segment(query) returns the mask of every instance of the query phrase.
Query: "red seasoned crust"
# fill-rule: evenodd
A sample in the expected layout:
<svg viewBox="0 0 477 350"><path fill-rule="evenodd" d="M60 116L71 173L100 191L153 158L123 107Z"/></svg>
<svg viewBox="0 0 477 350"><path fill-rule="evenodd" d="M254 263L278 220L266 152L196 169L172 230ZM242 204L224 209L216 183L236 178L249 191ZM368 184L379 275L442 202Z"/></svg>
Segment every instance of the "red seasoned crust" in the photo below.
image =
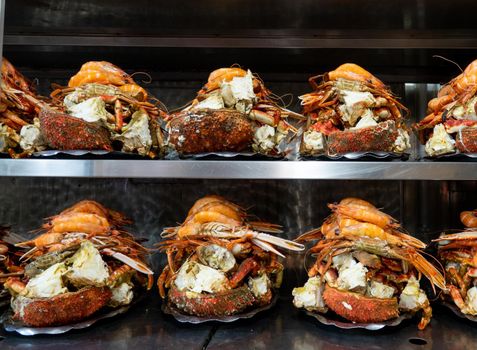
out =
<svg viewBox="0 0 477 350"><path fill-rule="evenodd" d="M27 325L35 327L43 327L63 325L82 320L88 317L106 305L112 297L112 293L110 289L106 287L89 287L76 292L72 292L66 293L50 298L33 299L22 297L15 298L12 302L12 307L15 313L14 318L22 321Z"/></svg>
<svg viewBox="0 0 477 350"><path fill-rule="evenodd" d="M40 128L43 135L49 146L54 149L63 150L112 150L109 131L105 128L94 123L90 123L78 118L65 114L44 109L40 113Z"/></svg>
<svg viewBox="0 0 477 350"><path fill-rule="evenodd" d="M168 302L177 308L189 314L202 317L213 316L224 316L236 314L252 306L258 302L248 287L244 286L219 293L212 294L202 293L195 293L179 291L173 284L168 293ZM263 305L266 303L262 302L259 304ZM271 294L269 299L271 300Z"/></svg>
<svg viewBox="0 0 477 350"><path fill-rule="evenodd" d="M351 321L361 323L369 323L380 322L395 318L399 315L397 298L389 298L383 299L364 296L360 294L352 292L339 290L330 286L326 285L323 296L326 305L333 311L340 316Z"/></svg>
<svg viewBox="0 0 477 350"><path fill-rule="evenodd" d="M398 136L399 135L394 121L384 121L375 126L367 127L354 130L349 130L332 132L328 137L327 143L328 147L328 154L332 155L353 152L367 152L376 151L391 152L394 144Z"/></svg>
<svg viewBox="0 0 477 350"><path fill-rule="evenodd" d="M461 132L457 132L456 137L456 146L458 150L462 153L477 153L477 128L464 128Z"/></svg>
<svg viewBox="0 0 477 350"><path fill-rule="evenodd" d="M249 147L253 139L253 131L251 123L243 113L233 110L213 110L206 109L197 111L188 111L182 112L174 116L169 125L169 143L173 145L178 152L188 154L226 151L239 152Z"/></svg>

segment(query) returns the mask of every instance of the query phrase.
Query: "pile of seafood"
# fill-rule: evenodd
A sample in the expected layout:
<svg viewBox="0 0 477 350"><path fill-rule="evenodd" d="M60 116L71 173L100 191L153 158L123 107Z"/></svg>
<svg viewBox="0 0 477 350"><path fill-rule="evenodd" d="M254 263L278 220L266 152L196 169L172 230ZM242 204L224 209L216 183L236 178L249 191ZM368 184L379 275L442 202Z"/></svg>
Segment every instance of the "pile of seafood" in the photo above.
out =
<svg viewBox="0 0 477 350"><path fill-rule="evenodd" d="M168 135L167 144L180 154L192 154L212 152L242 152L252 150L256 153L268 155L280 155L286 152L288 141L298 132L287 120L288 116L303 120L302 116L278 105L279 98L273 95L259 78L250 71L235 67L218 69L209 74L208 81L199 92L191 104L179 112L171 114L167 119L168 125Z"/></svg>
<svg viewBox="0 0 477 350"><path fill-rule="evenodd" d="M367 324L382 322L398 318L403 313L413 313L422 310L422 318L418 326L421 330L430 322L432 311L427 295L420 285L421 274L427 277L432 284L445 289L445 280L441 273L423 257L422 249L426 246L423 242L405 233L397 221L368 202L358 198L347 198L336 204L329 204L332 213L319 229L314 230L299 237L297 241L319 240L309 251L315 258L314 264L308 271L308 279L304 286L293 289L294 305L298 308L303 308L311 312L326 314L331 311L348 321Z"/></svg>
<svg viewBox="0 0 477 350"><path fill-rule="evenodd" d="M477 247L477 233L475 229L477 226L477 210L462 212L460 216L462 223L468 228L461 232L449 234L443 234L437 239L433 241L438 243L438 257L445 269L448 292L443 296L444 300L450 300L459 308L462 313L475 316L477 315L477 265L476 261Z"/></svg>
<svg viewBox="0 0 477 350"><path fill-rule="evenodd" d="M477 59L467 66L465 70L459 75L443 86L439 91L437 97L429 101L428 106L428 115L422 120L413 127L418 131L420 142L425 145L426 154L431 157L458 152L463 153L477 153Z"/></svg>
<svg viewBox="0 0 477 350"><path fill-rule="evenodd" d="M70 79L67 87L60 87L51 93L52 103L60 111L44 110L40 116L40 126L44 139L50 148L62 150L118 150L129 153L136 153L143 156L155 157L161 152L163 144L163 138L160 126L161 116L164 112L165 108L159 101L150 97L146 91L134 81L132 77L116 66L108 62L102 61L93 61L83 64L79 72Z"/></svg>
<svg viewBox="0 0 477 350"><path fill-rule="evenodd" d="M122 229L123 225L130 223L122 214L108 209L94 201L86 200L78 203L47 220L41 228L47 231L28 241L18 243L17 246L30 249L20 257L23 274L18 277L9 277L4 284L12 296L11 307L14 313L13 318L33 327L43 327L64 325L80 321L107 307L114 308L130 304L144 288L151 289L153 282L152 272L145 262L147 251L132 235Z"/></svg>
<svg viewBox="0 0 477 350"><path fill-rule="evenodd" d="M202 317L227 316L241 313L247 310L270 304L274 295L282 280L283 265L276 258L284 256L276 247L299 252L305 248L301 245L263 232L279 232L279 226L267 223L247 221L247 215L244 210L235 204L217 196L206 196L196 201L181 226L164 229L163 237L168 238L160 243L160 249L166 252L168 262L158 280L158 287L162 298L166 298L169 305L184 314Z"/></svg>
<svg viewBox="0 0 477 350"><path fill-rule="evenodd" d="M39 99L31 82L19 72L15 68L9 61L4 58L2 60L0 86L0 152L8 152L12 157L16 157L29 147L28 140L25 136L29 133L28 129L30 124L39 123L35 119L38 115L41 109L48 105Z"/></svg>
<svg viewBox="0 0 477 350"><path fill-rule="evenodd" d="M9 239L11 234L7 227L0 227L0 306L4 306L4 303L8 303L9 298L10 294L8 292L4 287L4 284L9 277L22 276L23 274L23 268L19 266L19 259L22 254L21 249L14 246Z"/></svg>
<svg viewBox="0 0 477 350"><path fill-rule="evenodd" d="M403 119L402 111L407 109L393 96L391 91L378 79L370 73L356 64L346 63L334 70L323 75L311 77L309 81L314 91L299 97L303 108L303 114L308 117L307 126L303 134L301 146L301 154L310 156L323 154L336 155L352 152L374 152L378 151L398 153L402 153L410 148L410 138ZM320 83L315 82L318 78L322 79Z"/></svg>

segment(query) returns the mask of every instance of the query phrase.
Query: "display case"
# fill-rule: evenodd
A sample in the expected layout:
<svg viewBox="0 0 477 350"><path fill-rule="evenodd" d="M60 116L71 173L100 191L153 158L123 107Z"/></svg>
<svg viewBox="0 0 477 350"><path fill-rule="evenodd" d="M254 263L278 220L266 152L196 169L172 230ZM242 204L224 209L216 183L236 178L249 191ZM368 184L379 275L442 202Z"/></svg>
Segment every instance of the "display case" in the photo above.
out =
<svg viewBox="0 0 477 350"><path fill-rule="evenodd" d="M238 63L257 72L272 90L279 95L290 93L294 96L291 109L299 111L298 95L308 91L307 77L327 71L344 62L355 62L365 67L391 86L410 110L409 123L423 119L429 99L443 83L459 73L459 68L438 56L457 62L463 67L475 58L477 51L477 31L473 14L477 8L476 1L353 1L215 1L69 1L0 0L0 50L27 76L38 82L39 93L49 95L51 83L63 84L87 60L108 60L131 72L147 72L153 81L145 87L173 110L192 100L212 69ZM428 242L444 229L460 226L458 215L461 210L474 208L477 189L477 162L443 162L422 160L423 150L414 137L409 161L284 161L87 159L0 159L1 222L11 224L15 232L29 235L42 219L84 198L95 199L134 218L133 232L148 239L148 247L159 241L162 228L179 223L196 198L211 193L220 194L252 209L257 216L284 225L284 237L292 239L311 228L318 227L328 214L326 204L347 196L364 197L397 218L412 234ZM423 331L418 331L416 319L379 331L345 330L323 325L294 308L291 302L291 289L305 281L302 254L287 258L287 270L277 306L251 319L230 323L182 324L161 312L161 301L156 290L125 314L100 322L89 328L60 335L25 337L1 330L0 349L72 348L228 348L396 348L400 349L471 348L477 341L473 324L435 304L433 322ZM151 264L157 273L166 261L163 255L154 254Z"/></svg>

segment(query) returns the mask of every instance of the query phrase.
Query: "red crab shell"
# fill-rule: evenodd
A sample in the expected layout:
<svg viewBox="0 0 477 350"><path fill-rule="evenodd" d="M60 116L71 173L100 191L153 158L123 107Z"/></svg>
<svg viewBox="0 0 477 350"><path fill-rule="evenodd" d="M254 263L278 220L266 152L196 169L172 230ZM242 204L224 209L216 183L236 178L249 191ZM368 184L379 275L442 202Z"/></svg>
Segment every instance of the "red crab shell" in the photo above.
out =
<svg viewBox="0 0 477 350"><path fill-rule="evenodd" d="M22 321L27 325L35 327L43 327L63 325L82 320L88 317L106 305L112 297L112 293L110 289L106 287L92 287L82 289L76 292L65 293L51 298L45 298L33 299L25 298L19 301L15 308L14 318Z"/></svg>
<svg viewBox="0 0 477 350"><path fill-rule="evenodd" d="M326 285L323 296L325 302L328 307L337 314L342 317L353 322L364 323L372 323L381 322L395 318L399 316L398 305L397 298L388 298L384 299L369 297L356 293L337 289Z"/></svg>
<svg viewBox="0 0 477 350"><path fill-rule="evenodd" d="M259 302L254 296L247 286L241 286L241 287L214 294L198 293L193 293L185 291L179 291L173 284L168 293L168 302L177 308L188 314L202 317L219 316L226 316L239 313Z"/></svg>
<svg viewBox="0 0 477 350"><path fill-rule="evenodd" d="M332 155L353 152L362 152L379 151L388 152L392 151L394 143L399 135L394 121L384 121L375 126L367 127L354 130L349 130L332 132L328 137L328 153Z"/></svg>
<svg viewBox="0 0 477 350"><path fill-rule="evenodd" d="M456 146L458 150L462 153L477 153L477 128L466 128L457 133L456 138Z"/></svg>
<svg viewBox="0 0 477 350"><path fill-rule="evenodd" d="M233 110L211 110L205 109L203 110L182 112L178 114L170 121L169 136L169 143L174 146L176 150L182 153L190 154L206 152L226 152L224 151L239 152L244 150L251 144L253 137L253 133L252 124L243 113Z"/></svg>
<svg viewBox="0 0 477 350"><path fill-rule="evenodd" d="M112 147L110 141L110 134L107 129L94 123L90 123L69 115L49 110L43 109L40 113L40 129L48 144L51 148L61 150L106 150L111 151Z"/></svg>

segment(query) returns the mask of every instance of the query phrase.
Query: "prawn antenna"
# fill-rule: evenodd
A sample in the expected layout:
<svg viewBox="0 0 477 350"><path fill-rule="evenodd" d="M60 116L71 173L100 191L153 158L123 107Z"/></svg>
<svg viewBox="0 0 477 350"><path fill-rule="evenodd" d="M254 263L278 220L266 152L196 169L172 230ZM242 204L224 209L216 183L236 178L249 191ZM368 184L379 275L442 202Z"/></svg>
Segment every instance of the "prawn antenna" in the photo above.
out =
<svg viewBox="0 0 477 350"><path fill-rule="evenodd" d="M152 78L151 75L146 72L138 71L140 72L135 72L130 75L131 79L132 78L136 75L142 75L146 77L147 79L148 80L144 79L140 81L145 84L150 84L152 82Z"/></svg>
<svg viewBox="0 0 477 350"><path fill-rule="evenodd" d="M442 56L438 55L434 55L431 57L435 58L439 58L443 60L451 63L457 66L462 73L463 71L463 70L460 65L456 62Z"/></svg>

